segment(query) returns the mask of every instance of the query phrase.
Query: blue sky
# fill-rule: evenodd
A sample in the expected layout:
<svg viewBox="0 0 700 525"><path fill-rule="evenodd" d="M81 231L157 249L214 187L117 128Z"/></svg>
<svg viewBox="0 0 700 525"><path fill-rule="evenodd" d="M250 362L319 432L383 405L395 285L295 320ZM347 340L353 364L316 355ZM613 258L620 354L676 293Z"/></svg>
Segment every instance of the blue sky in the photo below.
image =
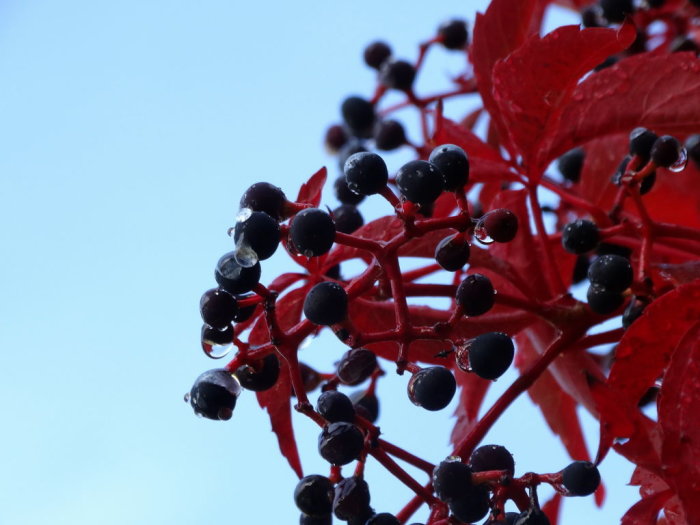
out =
<svg viewBox="0 0 700 525"><path fill-rule="evenodd" d="M445 1L408 7L405 2L299 3L186 2L178 0L66 1L61 2L4 0L0 5L0 216L1 220L0 383L5 403L0 448L0 524L92 524L297 523L291 494L296 480L279 454L266 418L249 393L241 397L233 419L224 424L196 419L181 398L199 372L217 366L199 351L199 296L213 284L213 264L232 244L225 231L233 222L242 190L254 182L267 179L294 196L300 183L325 163L336 174L335 160L324 153L321 140L325 127L338 119L338 103L349 93L370 94L374 76L360 61L362 46L380 36L391 42L399 56L414 58L417 42L430 36L440 22L453 16L469 17L486 2ZM450 410L427 414L410 404L403 394L406 378L392 376L379 387L385 402L381 423L387 437L434 462L446 455ZM567 464L566 454L524 397L486 439L507 446L515 455L518 472L558 470ZM595 511L590 498L566 502L564 525L615 521L635 498L636 490L622 487L632 468L612 456L602 469L611 486L605 512ZM372 464L367 469L378 511L396 512L409 497L403 487ZM460 58L436 49L417 88L431 91L447 84L447 75L459 71ZM317 427L299 418L298 431L305 468L310 473L327 471L316 451ZM328 368L344 349L332 338L320 338L304 351L309 362ZM288 262L281 254L263 266L263 283L284 270ZM362 208L368 218L387 213L379 201ZM408 152L387 157L394 170ZM591 448L597 444L594 424L587 428ZM501 392L510 381L504 377L494 389Z"/></svg>

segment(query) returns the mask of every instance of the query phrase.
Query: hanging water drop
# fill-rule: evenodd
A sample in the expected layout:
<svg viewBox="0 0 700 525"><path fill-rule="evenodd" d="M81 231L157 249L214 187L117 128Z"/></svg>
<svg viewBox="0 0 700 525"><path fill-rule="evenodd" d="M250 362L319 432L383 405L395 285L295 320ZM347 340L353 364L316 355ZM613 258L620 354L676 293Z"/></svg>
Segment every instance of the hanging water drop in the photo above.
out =
<svg viewBox="0 0 700 525"><path fill-rule="evenodd" d="M219 359L224 357L230 353L234 346L232 342L234 334L230 324L223 330L218 330L205 324L202 329L201 338L201 345L205 355L213 359Z"/></svg>
<svg viewBox="0 0 700 525"><path fill-rule="evenodd" d="M485 227L484 222L480 220L476 225L474 229L474 239L480 243L484 245L489 245L494 243L494 238L490 237Z"/></svg>
<svg viewBox="0 0 700 525"><path fill-rule="evenodd" d="M682 147L679 151L679 156L677 161L667 168L670 171L676 173L680 172L684 170L688 162L688 154L686 148Z"/></svg>
<svg viewBox="0 0 700 525"><path fill-rule="evenodd" d="M234 253L234 257L236 261L241 267L250 268L259 262L259 258L257 254L247 242L245 241L244 236L240 236L235 246Z"/></svg>

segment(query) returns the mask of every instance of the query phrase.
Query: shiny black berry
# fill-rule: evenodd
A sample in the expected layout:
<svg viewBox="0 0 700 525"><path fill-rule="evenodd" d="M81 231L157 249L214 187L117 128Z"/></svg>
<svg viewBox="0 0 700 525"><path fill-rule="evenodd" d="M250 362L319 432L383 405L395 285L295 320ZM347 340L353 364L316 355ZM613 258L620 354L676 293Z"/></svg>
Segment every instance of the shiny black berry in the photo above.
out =
<svg viewBox="0 0 700 525"><path fill-rule="evenodd" d="M489 278L481 274L475 273L467 276L460 284L456 292L456 301L462 308L465 314L469 316L477 316L485 313L491 309L495 300L494 296L495 292L492 284Z"/></svg>
<svg viewBox="0 0 700 525"><path fill-rule="evenodd" d="M566 225L562 232L562 243L565 250L574 254L584 254L594 249L598 246L600 239L600 235L598 227L591 221L583 219L579 219Z"/></svg>
<svg viewBox="0 0 700 525"><path fill-rule="evenodd" d="M691 135L686 139L685 146L689 159L692 160L700 169L700 134Z"/></svg>
<svg viewBox="0 0 700 525"><path fill-rule="evenodd" d="M322 393L317 402L317 411L330 423L343 421L346 422L352 422L355 417L355 410L352 402L349 397L342 393L337 391L330 390Z"/></svg>
<svg viewBox="0 0 700 525"><path fill-rule="evenodd" d="M278 221L285 219L285 207L287 200L283 191L278 187L266 182L259 182L249 187L244 193L240 201L240 207L266 213Z"/></svg>
<svg viewBox="0 0 700 525"><path fill-rule="evenodd" d="M381 121L374 127L374 135L375 145L377 149L385 151L390 151L398 148L407 142L405 130L402 124L398 121L389 119Z"/></svg>
<svg viewBox="0 0 700 525"><path fill-rule="evenodd" d="M581 282L587 278L587 274L588 268L590 263L588 257L584 255L579 255L576 259L576 261L573 272L572 279L573 284L577 284Z"/></svg>
<svg viewBox="0 0 700 525"><path fill-rule="evenodd" d="M237 222L235 228L234 239L238 250L245 250L248 248L254 251L258 260L265 260L272 256L276 250L280 241L280 230L279 223L267 213L254 211L246 218Z"/></svg>
<svg viewBox="0 0 700 525"><path fill-rule="evenodd" d="M586 496L592 494L598 487L600 483L600 474L597 468L593 463L586 461L575 461L562 470L562 480L565 487L573 496Z"/></svg>
<svg viewBox="0 0 700 525"><path fill-rule="evenodd" d="M462 235L458 233L447 237L441 240L436 247L435 252L435 258L438 264L446 270L452 272L459 270L468 262L470 255L470 245Z"/></svg>
<svg viewBox="0 0 700 525"><path fill-rule="evenodd" d="M323 517L329 515L332 511L332 506L334 495L334 487L332 482L327 478L321 475L308 475L301 479L296 486L294 493L294 499L297 506L301 511L307 515L314 517Z"/></svg>
<svg viewBox="0 0 700 525"><path fill-rule="evenodd" d="M344 465L356 459L362 450L364 442L364 437L362 433L355 425L345 422L332 423L325 427L319 436L318 447L320 455L328 462L337 465Z"/></svg>
<svg viewBox="0 0 700 525"><path fill-rule="evenodd" d="M397 60L389 59L382 64L379 74L379 80L385 87L405 91L410 91L416 76L416 71L414 66L408 62L403 60Z"/></svg>
<svg viewBox="0 0 700 525"><path fill-rule="evenodd" d="M363 195L372 195L381 192L386 186L388 179L388 172L387 167L383 159L375 153L361 152L352 155L348 158L343 168L348 188L355 193Z"/></svg>
<svg viewBox="0 0 700 525"><path fill-rule="evenodd" d="M398 170L396 178L396 184L403 197L407 200L417 204L431 203L437 199L444 189L444 179L442 174L436 166L429 162L421 160L415 160L407 163Z"/></svg>
<svg viewBox="0 0 700 525"><path fill-rule="evenodd" d="M620 23L624 21L626 16L632 14L634 11L634 6L632 0L600 0L600 6L605 19L612 23Z"/></svg>
<svg viewBox="0 0 700 525"><path fill-rule="evenodd" d="M457 50L462 49L466 46L468 38L468 33L466 21L457 19L445 22L438 27L438 36L443 46L448 49L453 50Z"/></svg>
<svg viewBox="0 0 700 525"><path fill-rule="evenodd" d="M356 476L352 476L342 480L336 484L333 505L333 511L336 517L341 520L348 521L354 518L366 515L371 512L370 505L370 494L368 485L363 479Z"/></svg>
<svg viewBox="0 0 700 525"><path fill-rule="evenodd" d="M557 159L557 168L565 179L576 184L580 179L583 165L585 158L585 151L581 147L570 150Z"/></svg>
<svg viewBox="0 0 700 525"><path fill-rule="evenodd" d="M253 314L257 306L256 304L252 304L245 306L240 306L240 303L237 313L234 315L233 320L236 323L240 323L248 320ZM238 301L252 296L250 295L241 295L237 297Z"/></svg>
<svg viewBox="0 0 700 525"><path fill-rule="evenodd" d="M438 366L425 368L414 374L409 381L408 386L408 391L409 399L416 405L431 411L436 411L445 408L451 401L456 391L456 381L451 371L444 367Z"/></svg>
<svg viewBox="0 0 700 525"><path fill-rule="evenodd" d="M279 376L280 366L279 360L276 354L271 353L259 361L240 366L234 373L243 388L254 391L264 391L272 388L275 384Z"/></svg>
<svg viewBox="0 0 700 525"><path fill-rule="evenodd" d="M375 41L366 47L363 53L363 57L366 64L371 68L379 70L381 66L392 54L391 47L386 43L382 41Z"/></svg>
<svg viewBox="0 0 700 525"><path fill-rule="evenodd" d="M598 14L598 10L595 6L590 6L585 8L581 12L581 22L583 26L587 28L596 27L600 27L601 25Z"/></svg>
<svg viewBox="0 0 700 525"><path fill-rule="evenodd" d="M480 220L488 236L492 238L495 242L506 243L514 239L518 229L518 220L516 215L508 209L496 209L485 214Z"/></svg>
<svg viewBox="0 0 700 525"><path fill-rule="evenodd" d="M339 151L337 157L339 169L342 173L345 164L348 158L356 153L367 152L369 151L362 142L355 140L351 140Z"/></svg>
<svg viewBox="0 0 700 525"><path fill-rule="evenodd" d="M344 174L336 179L334 186L334 192L337 199L343 204L356 205L364 200L365 196L353 192L348 186Z"/></svg>
<svg viewBox="0 0 700 525"><path fill-rule="evenodd" d="M478 336L471 340L469 347L469 361L472 371L484 379L496 379L502 375L509 367L513 360L514 354L514 346L510 337L503 333L497 332L490 332Z"/></svg>
<svg viewBox="0 0 700 525"><path fill-rule="evenodd" d="M606 315L618 309L624 303L624 298L620 292L611 291L603 286L595 283L588 288L587 295L587 299L589 306L593 311L602 315Z"/></svg>
<svg viewBox="0 0 700 525"><path fill-rule="evenodd" d="M363 390L354 392L350 396L350 398L357 414L373 423L376 422L379 416L379 401L377 396L372 392Z"/></svg>
<svg viewBox="0 0 700 525"><path fill-rule="evenodd" d="M222 289L217 288L206 291L202 296L200 300L200 311L203 321L208 325L219 330L223 330L230 325L238 311L238 304L235 297Z"/></svg>
<svg viewBox="0 0 700 525"><path fill-rule="evenodd" d="M350 234L357 230L364 224L364 220L359 210L354 205L343 204L332 211L333 220L335 224L336 231L343 233Z"/></svg>
<svg viewBox="0 0 700 525"><path fill-rule="evenodd" d="M306 297L304 302L303 309L305 316L312 322L319 325L330 325L338 323L344 320L347 314L348 302L348 297L343 287L337 283L329 281L325 281L315 285L309 292Z"/></svg>
<svg viewBox="0 0 700 525"><path fill-rule="evenodd" d="M335 237L336 230L332 219L329 214L318 208L308 208L297 213L290 223L289 233L289 237L294 248L300 253L308 257L318 256L327 253L332 247Z"/></svg>
<svg viewBox="0 0 700 525"><path fill-rule="evenodd" d="M505 447L498 445L484 445L474 450L471 455L469 460L469 464L473 472L482 472L496 470L504 470L508 472L510 476L514 476L514 461L513 457Z"/></svg>
<svg viewBox="0 0 700 525"><path fill-rule="evenodd" d="M550 522L545 513L541 509L532 507L533 508L521 513L515 521L515 525L550 525Z"/></svg>
<svg viewBox="0 0 700 525"><path fill-rule="evenodd" d="M221 257L218 262L215 271L215 278L220 287L231 294L242 294L250 291L258 284L261 273L261 267L259 262L251 267L242 267L236 260L236 252L229 252Z"/></svg>
<svg viewBox="0 0 700 525"><path fill-rule="evenodd" d="M341 106L341 113L345 123L353 135L362 138L370 138L376 117L374 105L369 101L363 98L356 96L352 96L345 99Z"/></svg>
<svg viewBox="0 0 700 525"><path fill-rule="evenodd" d="M651 150L658 137L654 132L642 127L634 128L629 136L630 147L629 149L630 155L636 155L642 159L642 165L647 163L651 157Z"/></svg>
<svg viewBox="0 0 700 525"><path fill-rule="evenodd" d="M215 346L217 345L222 346L231 344L234 336L234 331L231 325L228 325L222 329L217 329L205 324L203 324L201 332L201 342L206 345Z"/></svg>
<svg viewBox="0 0 700 525"><path fill-rule="evenodd" d="M332 525L332 515L327 515L319 517L310 516L305 514L301 514L300 517L299 525Z"/></svg>
<svg viewBox="0 0 700 525"><path fill-rule="evenodd" d="M595 259L590 266L588 272L589 280L593 283L602 286L611 291L616 292L621 292L628 288L632 283L633 279L633 271L630 263L627 258L617 255L604 255Z"/></svg>
<svg viewBox="0 0 700 525"><path fill-rule="evenodd" d="M359 384L368 379L377 367L377 360L375 355L372 351L362 348L349 349L343 356L338 363L336 373L340 381L344 384L354 386Z"/></svg>
<svg viewBox="0 0 700 525"><path fill-rule="evenodd" d="M461 495L466 491L471 490L471 468L465 464L457 457L454 457L441 462L435 469L432 476L433 487L438 498L446 502Z"/></svg>
<svg viewBox="0 0 700 525"><path fill-rule="evenodd" d="M678 161L681 155L682 146L676 138L668 135L665 135L658 138L654 143L651 150L651 157L655 164L662 167L670 167Z"/></svg>
<svg viewBox="0 0 700 525"><path fill-rule="evenodd" d="M389 513L379 513L367 520L365 525L401 525L399 520L393 515Z"/></svg>
<svg viewBox="0 0 700 525"><path fill-rule="evenodd" d="M329 127L326 132L324 142L329 151L333 153L337 153L348 141L349 137L344 127L337 124Z"/></svg>
<svg viewBox="0 0 700 525"><path fill-rule="evenodd" d="M448 506L452 514L460 521L466 523L470 523L481 519L485 517L489 510L489 494L485 487L481 486L474 486L460 496L449 501Z"/></svg>
<svg viewBox="0 0 700 525"><path fill-rule="evenodd" d="M429 158L429 162L436 166L442 174L444 179L444 186L447 191L461 191L469 179L470 164L467 156L463 149L458 146L451 144L445 144L435 148L431 153Z"/></svg>
<svg viewBox="0 0 700 525"><path fill-rule="evenodd" d="M214 420L227 420L231 419L237 398L240 393L240 385L232 375L225 369L212 369L201 374L196 380L189 394L189 402L197 415Z"/></svg>

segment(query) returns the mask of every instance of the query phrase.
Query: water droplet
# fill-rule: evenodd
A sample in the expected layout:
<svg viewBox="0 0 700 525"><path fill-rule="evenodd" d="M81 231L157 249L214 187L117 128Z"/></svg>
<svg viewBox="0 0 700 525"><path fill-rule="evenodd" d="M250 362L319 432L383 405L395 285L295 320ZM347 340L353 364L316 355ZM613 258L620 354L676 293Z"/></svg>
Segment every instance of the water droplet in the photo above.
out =
<svg viewBox="0 0 700 525"><path fill-rule="evenodd" d="M234 257L236 261L241 267L250 268L254 266L259 260L257 253L252 249L248 243L243 240L243 236L241 236L236 244L234 251Z"/></svg>
<svg viewBox="0 0 700 525"><path fill-rule="evenodd" d="M250 218L253 212L253 210L249 208L242 208L239 212L236 217L236 222L239 223L244 222Z"/></svg>
<svg viewBox="0 0 700 525"><path fill-rule="evenodd" d="M661 379L657 379L654 384L655 387L657 388L661 388L663 385L663 381Z"/></svg>
<svg viewBox="0 0 700 525"><path fill-rule="evenodd" d="M184 402L188 404L189 404L190 400L190 392L186 392L184 395Z"/></svg>
<svg viewBox="0 0 700 525"><path fill-rule="evenodd" d="M227 356L232 350L234 346L233 343L221 344L211 344L210 342L202 341L202 348L205 354L212 359L220 359Z"/></svg>
<svg viewBox="0 0 700 525"><path fill-rule="evenodd" d="M486 245L490 245L495 241L488 234L484 225L483 221L479 221L476 225L474 231L474 239L480 243Z"/></svg>
<svg viewBox="0 0 700 525"><path fill-rule="evenodd" d="M672 172L676 173L680 172L684 170L688 162L688 156L686 148L681 148L679 152L679 159L667 169Z"/></svg>
<svg viewBox="0 0 700 525"><path fill-rule="evenodd" d="M462 343L455 346L455 357L457 366L464 372L470 372L471 368L469 362L468 349L469 351L470 341Z"/></svg>

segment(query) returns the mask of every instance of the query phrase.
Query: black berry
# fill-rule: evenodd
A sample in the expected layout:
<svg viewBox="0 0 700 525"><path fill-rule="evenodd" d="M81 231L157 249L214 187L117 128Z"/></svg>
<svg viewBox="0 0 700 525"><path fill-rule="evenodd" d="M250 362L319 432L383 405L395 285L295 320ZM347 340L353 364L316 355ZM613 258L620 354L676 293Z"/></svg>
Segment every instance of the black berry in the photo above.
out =
<svg viewBox="0 0 700 525"><path fill-rule="evenodd" d="M651 157L655 164L662 167L669 167L678 161L681 155L681 145L678 140L673 137L668 135L660 136L655 142L651 150Z"/></svg>
<svg viewBox="0 0 700 525"><path fill-rule="evenodd" d="M600 483L600 474L597 468L593 463L586 461L575 461L562 470L562 481L566 489L574 496L586 496L592 494L598 487Z"/></svg>
<svg viewBox="0 0 700 525"><path fill-rule="evenodd" d="M356 413L373 423L376 422L379 416L379 401L376 395L372 392L360 390L351 394L350 399L352 400Z"/></svg>
<svg viewBox="0 0 700 525"><path fill-rule="evenodd" d="M332 211L333 220L335 224L336 231L343 233L350 234L361 227L364 223L364 219L358 209L352 205L344 204Z"/></svg>
<svg viewBox="0 0 700 525"><path fill-rule="evenodd" d="M337 283L329 281L325 281L315 285L309 292L305 299L303 309L305 316L312 322L319 325L330 325L338 323L344 320L347 314L348 302L348 297L343 287Z"/></svg>
<svg viewBox="0 0 700 525"><path fill-rule="evenodd" d="M338 364L336 373L340 381L345 384L353 386L359 384L368 379L377 367L377 360L375 354L369 350L362 348L355 348L347 351L341 358Z"/></svg>
<svg viewBox="0 0 700 525"><path fill-rule="evenodd" d="M352 461L357 458L363 448L364 440L363 434L355 425L345 422L332 423L325 427L319 437L318 444L319 453L327 462L337 465L344 465Z"/></svg>
<svg viewBox="0 0 700 525"><path fill-rule="evenodd" d="M201 343L212 346L218 345L219 346L228 345L232 343L234 332L230 324L221 329L212 328L210 325L204 324L201 331Z"/></svg>
<svg viewBox="0 0 700 525"><path fill-rule="evenodd" d="M600 0L600 6L605 19L612 23L620 23L624 21L626 16L634 12L634 8L632 0Z"/></svg>
<svg viewBox="0 0 700 525"><path fill-rule="evenodd" d="M403 125L399 122L395 120L382 120L375 127L373 136L375 141L375 145L377 149L385 151L390 151L398 148L407 142L405 131Z"/></svg>
<svg viewBox="0 0 700 525"><path fill-rule="evenodd" d="M505 447L498 445L484 445L474 450L471 455L469 460L469 464L473 472L482 472L496 470L504 470L508 472L510 476L514 476L514 461L513 457Z"/></svg>
<svg viewBox="0 0 700 525"><path fill-rule="evenodd" d="M238 310L238 304L235 297L222 289L217 288L206 291L202 296L200 300L200 311L203 321L208 325L219 330L223 330L230 325Z"/></svg>
<svg viewBox="0 0 700 525"><path fill-rule="evenodd" d="M332 525L332 517L329 513L329 515L319 517L309 516L305 514L301 514L299 524L302 525Z"/></svg>
<svg viewBox="0 0 700 525"><path fill-rule="evenodd" d="M400 192L406 200L419 204L430 203L436 200L442 192L444 188L444 179L442 174L436 166L429 162L420 160L415 160L407 163L398 170L396 178L396 183Z"/></svg>
<svg viewBox="0 0 700 525"><path fill-rule="evenodd" d="M329 515L332 511L332 506L334 495L334 488L332 482L326 477L319 475L308 475L301 479L296 486L294 493L294 499L297 506L303 513L312 517L323 517Z"/></svg>
<svg viewBox="0 0 700 525"><path fill-rule="evenodd" d="M352 401L344 394L340 392L331 390L322 393L317 402L317 410L327 421L331 423L343 421L346 422L353 422L355 415L355 410Z"/></svg>
<svg viewBox="0 0 700 525"><path fill-rule="evenodd" d="M266 356L262 359L256 362L240 366L235 372L237 378L244 389L255 391L263 391L272 388L275 384L279 376L280 366L279 360L276 354L273 353Z"/></svg>
<svg viewBox="0 0 700 525"><path fill-rule="evenodd" d="M700 134L695 134L688 137L685 143L685 147L689 158L700 168Z"/></svg>
<svg viewBox="0 0 700 525"><path fill-rule="evenodd" d="M603 242L599 244L596 252L599 256L606 255L617 255L630 259L632 252L631 248L624 246L611 243Z"/></svg>
<svg viewBox="0 0 700 525"><path fill-rule="evenodd" d="M356 140L352 140L345 145L338 153L337 157L339 169L342 173L345 163L349 157L356 153L367 152L369 151L362 142Z"/></svg>
<svg viewBox="0 0 700 525"><path fill-rule="evenodd" d="M434 149L429 158L429 162L436 166L442 174L444 179L444 186L447 191L461 191L469 179L470 164L467 156L463 149L458 146L451 144L444 144Z"/></svg>
<svg viewBox="0 0 700 525"><path fill-rule="evenodd" d="M469 347L469 361L472 371L484 379L496 379L502 375L508 368L513 361L514 353L514 348L512 340L506 334L498 332L491 332L482 334L471 340Z"/></svg>
<svg viewBox="0 0 700 525"><path fill-rule="evenodd" d="M386 87L403 91L410 91L416 76L416 71L414 66L408 62L403 60L395 60L389 59L382 64L379 74L379 81Z"/></svg>
<svg viewBox="0 0 700 525"><path fill-rule="evenodd" d="M414 404L431 411L436 411L445 408L451 401L456 391L456 381L451 371L444 367L438 366L425 368L414 374L409 381L408 386L408 392L409 398Z"/></svg>
<svg viewBox="0 0 700 525"><path fill-rule="evenodd" d="M514 525L517 519L519 518L520 514L516 512L507 512L502 519L494 521L488 521L483 524L485 525Z"/></svg>
<svg viewBox="0 0 700 525"><path fill-rule="evenodd" d="M570 150L557 159L557 168L565 179L573 183L577 183L580 179L583 165L585 158L585 151L581 147Z"/></svg>
<svg viewBox="0 0 700 525"><path fill-rule="evenodd" d="M365 63L371 68L379 70L382 64L391 56L392 52L390 46L386 43L382 41L375 41L367 46L364 51L363 56Z"/></svg>
<svg viewBox="0 0 700 525"><path fill-rule="evenodd" d="M375 153L363 152L352 154L347 160L343 168L348 188L355 193L363 195L372 195L381 192L386 186L388 179L388 172L387 167L383 159Z"/></svg>
<svg viewBox="0 0 700 525"><path fill-rule="evenodd" d="M460 233L448 236L440 241L435 250L435 259L441 267L448 271L454 272L461 269L468 261L470 256L470 245Z"/></svg>
<svg viewBox="0 0 700 525"><path fill-rule="evenodd" d="M341 113L345 123L353 135L363 138L370 138L376 117L374 105L367 100L357 96L352 96L345 99L341 106Z"/></svg>
<svg viewBox="0 0 700 525"><path fill-rule="evenodd" d="M587 28L596 27L600 27L601 24L599 19L598 12L597 8L593 6L585 7L581 12L581 22L583 26Z"/></svg>
<svg viewBox="0 0 700 525"><path fill-rule="evenodd" d="M332 247L335 237L336 230L332 219L327 213L320 209L316 208L308 208L297 213L290 223L289 234L291 242L296 250L302 254L308 257L318 256L327 253Z"/></svg>
<svg viewBox="0 0 700 525"><path fill-rule="evenodd" d="M466 21L457 19L455 20L447 21L440 25L438 29L438 36L443 46L448 49L453 50L457 50L462 49L466 46L468 38L468 33Z"/></svg>
<svg viewBox="0 0 700 525"><path fill-rule="evenodd" d="M655 133L643 127L639 127L631 130L629 137L630 147L629 149L630 155L636 155L642 159L642 164L646 164L651 157L651 150L658 137Z"/></svg>
<svg viewBox="0 0 700 525"><path fill-rule="evenodd" d="M331 126L327 129L324 142L329 151L333 153L337 153L348 141L349 137L344 127L337 124Z"/></svg>
<svg viewBox="0 0 700 525"><path fill-rule="evenodd" d="M365 525L401 525L398 519L393 515L389 513L379 513L367 520Z"/></svg>
<svg viewBox="0 0 700 525"><path fill-rule="evenodd" d="M266 182L259 182L249 187L243 195L240 201L240 207L267 213L270 216L279 221L285 218L285 207L287 200L283 191L278 187Z"/></svg>
<svg viewBox="0 0 700 525"><path fill-rule="evenodd" d="M254 211L246 218L238 222L235 227L234 239L238 250L245 250L249 248L254 252L258 260L265 260L272 256L278 247L280 239L280 228L278 222L265 212Z"/></svg>
<svg viewBox="0 0 700 525"><path fill-rule="evenodd" d="M240 393L240 386L234 377L224 369L212 369L201 374L196 380L189 394L189 402L197 415L214 420L230 420L237 398Z"/></svg>
<svg viewBox="0 0 700 525"><path fill-rule="evenodd" d="M480 220L488 236L497 242L505 243L513 240L518 230L518 220L516 215L509 210L505 209L496 209L485 214Z"/></svg>
<svg viewBox="0 0 700 525"><path fill-rule="evenodd" d="M469 523L479 520L485 517L489 510L489 494L485 487L481 486L473 486L470 490L466 491L460 496L449 501L448 506L451 512L456 518L462 522Z"/></svg>
<svg viewBox="0 0 700 525"><path fill-rule="evenodd" d="M587 278L587 274L589 266L589 260L587 256L583 255L579 255L576 260L573 273L572 280L573 284L577 284L581 282Z"/></svg>
<svg viewBox="0 0 700 525"><path fill-rule="evenodd" d="M334 192L337 199L343 204L356 205L364 200L365 196L353 192L348 186L344 175L337 178L334 184Z"/></svg>
<svg viewBox="0 0 700 525"><path fill-rule="evenodd" d="M218 262L215 271L215 278L220 287L231 294L242 294L250 291L258 284L261 273L261 267L259 262L252 266L247 268L240 265L236 260L236 252L229 252L221 257Z"/></svg>
<svg viewBox="0 0 700 525"><path fill-rule="evenodd" d="M610 291L615 292L621 292L628 288L632 283L633 279L633 271L630 263L627 258L617 255L604 255L595 259L590 266L588 272L589 280L593 283L604 287Z"/></svg>
<svg viewBox="0 0 700 525"><path fill-rule="evenodd" d="M562 232L562 243L565 250L571 253L578 254L584 254L596 248L600 240L600 235L598 227L591 221L583 219L579 219L566 225Z"/></svg>
<svg viewBox="0 0 700 525"><path fill-rule="evenodd" d="M494 296L495 292L489 277L476 273L467 276L460 284L456 292L456 301L462 308L465 314L469 316L477 316L485 313L491 309L495 301Z"/></svg>
<svg viewBox="0 0 700 525"><path fill-rule="evenodd" d="M352 476L342 480L336 485L333 504L333 511L336 517L341 520L348 521L356 517L367 515L370 510L370 494L368 485L363 479L356 476Z"/></svg>
<svg viewBox="0 0 700 525"><path fill-rule="evenodd" d="M618 309L624 301L624 298L621 293L609 290L601 285L595 284L591 284L587 292L587 299L589 306L593 311L602 315L606 315Z"/></svg>
<svg viewBox="0 0 700 525"><path fill-rule="evenodd" d="M237 312L233 318L234 323L240 323L248 320L252 316L255 311L257 304L252 304L245 306L240 306L240 304ZM250 295L241 295L236 298L240 301L252 296Z"/></svg>
<svg viewBox="0 0 700 525"><path fill-rule="evenodd" d="M471 468L467 465L461 462L459 458L455 457L441 462L435 469L432 476L433 485L436 495L442 500L446 502L454 498L458 497L471 488Z"/></svg>

